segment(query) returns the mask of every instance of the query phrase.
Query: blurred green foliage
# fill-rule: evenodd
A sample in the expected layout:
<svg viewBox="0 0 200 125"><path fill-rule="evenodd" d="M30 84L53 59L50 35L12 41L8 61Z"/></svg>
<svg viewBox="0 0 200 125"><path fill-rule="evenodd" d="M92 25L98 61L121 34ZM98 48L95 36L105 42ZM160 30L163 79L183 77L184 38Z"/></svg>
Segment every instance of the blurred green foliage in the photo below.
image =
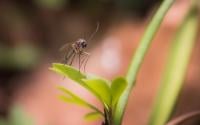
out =
<svg viewBox="0 0 200 125"><path fill-rule="evenodd" d="M150 8L159 0L108 0L34 0L26 1L8 0L6 1L0 1L0 40L0 67L8 66L15 67L22 67L22 68L30 66L40 60L40 58L37 58L38 54L42 54L37 48L41 48L45 50L43 52L47 52L53 51L52 49L57 49L54 44L59 45L58 41L71 40L72 35L69 35L72 29L68 29L70 32L66 32L67 24L61 22L71 21L72 16L77 15L83 15L86 19L93 20L96 24L96 21L107 22L114 17L111 16L117 15L116 13L122 12L126 15L128 13L131 15L145 15L142 13L147 13ZM28 45L35 45L36 48L31 46L25 46ZM76 30L78 33L79 29ZM50 54L53 55L53 52Z"/></svg>
<svg viewBox="0 0 200 125"><path fill-rule="evenodd" d="M39 6L43 8L56 9L63 8L65 4L66 4L70 1L68 0L34 0L35 3Z"/></svg>
<svg viewBox="0 0 200 125"><path fill-rule="evenodd" d="M0 118L0 125L34 125L34 124L33 120L29 117L27 115L20 106L16 106L12 107L12 108L9 115L7 119L3 118Z"/></svg>
<svg viewBox="0 0 200 125"><path fill-rule="evenodd" d="M5 68L12 69L27 69L35 66L37 63L40 56L39 55L39 51L38 49L31 46L21 46L13 48L11 48L0 46L0 68L2 68L7 69Z"/></svg>

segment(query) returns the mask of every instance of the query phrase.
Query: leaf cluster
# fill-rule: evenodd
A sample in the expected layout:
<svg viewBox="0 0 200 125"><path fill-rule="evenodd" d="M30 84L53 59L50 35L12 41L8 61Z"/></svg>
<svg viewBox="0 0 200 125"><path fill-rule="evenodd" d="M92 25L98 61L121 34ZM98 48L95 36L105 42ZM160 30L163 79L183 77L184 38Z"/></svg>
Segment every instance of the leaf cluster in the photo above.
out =
<svg viewBox="0 0 200 125"><path fill-rule="evenodd" d="M54 71L59 74L70 79L74 81L83 87L96 97L102 104L104 108L103 111L97 108L97 107L83 99L66 88L62 86L57 87L64 93L59 97L64 101L69 103L73 103L91 109L91 110L92 111L85 115L85 118L89 120L93 120L97 118L103 118L105 119L104 124L109 125L113 124L112 123L112 113L113 115L116 109L116 104L117 104L120 97L125 89L127 85L127 84L126 80L122 77L118 77L111 81L95 76L87 75L72 67L71 66L58 63L54 63L50 69L50 70Z"/></svg>

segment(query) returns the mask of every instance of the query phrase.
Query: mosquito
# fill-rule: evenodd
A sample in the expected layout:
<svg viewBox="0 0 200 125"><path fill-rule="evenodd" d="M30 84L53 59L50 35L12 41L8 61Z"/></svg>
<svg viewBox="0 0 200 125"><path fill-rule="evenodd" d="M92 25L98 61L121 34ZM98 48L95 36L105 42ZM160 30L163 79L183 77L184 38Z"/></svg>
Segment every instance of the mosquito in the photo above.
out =
<svg viewBox="0 0 200 125"><path fill-rule="evenodd" d="M75 58L78 56L78 60L79 70L79 72L81 68L84 64L84 71L85 73L85 68L87 63L90 56L90 53L86 52L85 49L87 48L88 44L88 43L85 39L81 38L76 41L72 43L68 43L63 45L60 49L60 51L64 51L64 63L70 65L70 67L73 63ZM88 40L89 42L92 39L97 32L99 28L99 22L98 22L96 27L95 32L92 33Z"/></svg>

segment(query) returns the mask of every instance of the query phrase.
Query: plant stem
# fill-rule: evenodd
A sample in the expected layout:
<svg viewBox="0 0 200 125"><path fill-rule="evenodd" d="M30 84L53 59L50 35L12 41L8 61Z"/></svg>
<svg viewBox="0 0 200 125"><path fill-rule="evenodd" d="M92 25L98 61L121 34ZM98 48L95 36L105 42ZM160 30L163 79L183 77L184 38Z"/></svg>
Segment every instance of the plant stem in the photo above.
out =
<svg viewBox="0 0 200 125"><path fill-rule="evenodd" d="M112 118L112 111L111 107L108 111L105 107L104 110L104 120L105 120L103 124L104 125L113 125Z"/></svg>
<svg viewBox="0 0 200 125"><path fill-rule="evenodd" d="M164 0L157 12L153 18L146 31L141 41L133 59L129 68L126 78L128 82L128 85L125 91L121 97L117 105L115 114L114 115L114 125L121 125L122 119L126 105L127 105L128 97L134 85L135 85L136 77L143 61L144 57L145 56L150 45L162 22L167 12L172 5L175 0Z"/></svg>

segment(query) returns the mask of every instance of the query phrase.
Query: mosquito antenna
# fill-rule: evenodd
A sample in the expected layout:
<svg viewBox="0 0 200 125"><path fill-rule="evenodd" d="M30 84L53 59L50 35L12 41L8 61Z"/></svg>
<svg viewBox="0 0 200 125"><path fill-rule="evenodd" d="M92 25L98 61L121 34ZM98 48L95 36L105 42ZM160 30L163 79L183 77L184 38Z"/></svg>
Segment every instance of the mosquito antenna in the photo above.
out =
<svg viewBox="0 0 200 125"><path fill-rule="evenodd" d="M95 30L91 35L88 40L89 41L92 39L97 32L99 28L100 23L98 22L97 21L97 25Z"/></svg>

